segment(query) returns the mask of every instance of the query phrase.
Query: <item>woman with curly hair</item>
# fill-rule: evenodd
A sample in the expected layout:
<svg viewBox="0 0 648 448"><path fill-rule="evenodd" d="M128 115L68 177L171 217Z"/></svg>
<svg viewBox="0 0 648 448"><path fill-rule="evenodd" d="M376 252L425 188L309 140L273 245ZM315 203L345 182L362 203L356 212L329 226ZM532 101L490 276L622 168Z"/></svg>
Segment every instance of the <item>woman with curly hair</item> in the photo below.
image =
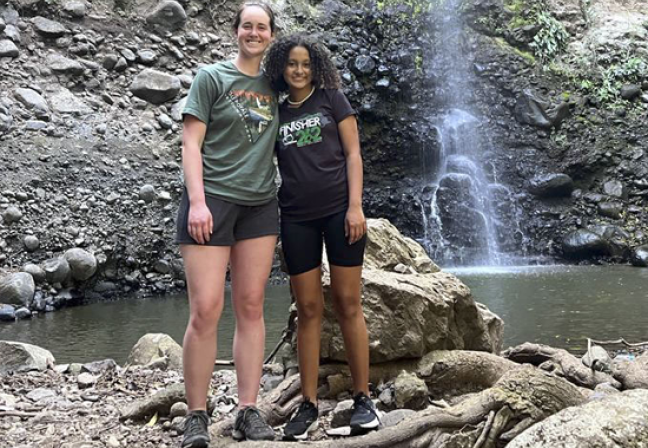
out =
<svg viewBox="0 0 648 448"><path fill-rule="evenodd" d="M323 298L321 275L322 246L325 241L330 266L331 290L334 311L341 328L354 385L354 410L350 424L353 433L375 428L379 425L378 413L368 394L369 355L367 331L361 304L361 275L366 237L366 223L362 208L363 169L355 112L340 88L339 76L326 50L310 38L299 34L286 37L276 42L269 51L265 63L265 71L275 89L289 94L279 109L279 132L275 146L282 182L279 193L281 217L281 236L284 255L298 309L298 352L303 402L284 430L284 438L291 440L305 440L317 426L317 390Z"/></svg>

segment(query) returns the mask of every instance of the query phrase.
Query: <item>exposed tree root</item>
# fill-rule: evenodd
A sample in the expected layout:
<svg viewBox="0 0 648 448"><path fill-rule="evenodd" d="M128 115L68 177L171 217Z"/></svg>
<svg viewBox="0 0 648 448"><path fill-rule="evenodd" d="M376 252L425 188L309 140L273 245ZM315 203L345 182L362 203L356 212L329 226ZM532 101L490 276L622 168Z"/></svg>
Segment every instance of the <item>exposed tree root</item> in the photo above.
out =
<svg viewBox="0 0 648 448"><path fill-rule="evenodd" d="M616 388L621 388L621 384L612 376L606 373L593 370L585 366L580 360L563 349L558 349L545 345L529 343L525 343L516 347L510 348L503 353L503 356L517 363L529 363L540 367L545 370L550 371L564 377L571 382L577 385L593 389L599 384L605 383L609 383Z"/></svg>
<svg viewBox="0 0 648 448"><path fill-rule="evenodd" d="M452 446L472 448L479 432L478 426L484 424L491 412L495 413L492 426L485 429L487 435L482 448L495 448L501 433L514 429L519 425L527 426L529 419L538 422L566 407L580 404L586 399L578 388L565 380L556 376L530 366L508 370L493 386L468 398L455 406L445 409L430 408L417 414L415 418L408 419L395 426L362 436L310 443L290 443L291 448L317 447L322 448L404 448L446 446L449 433L457 433L467 426L473 427L473 436L464 438L463 442L456 441ZM275 448L279 442L272 442L244 442L230 445L232 448ZM216 446L225 447L231 444L226 440L220 440Z"/></svg>

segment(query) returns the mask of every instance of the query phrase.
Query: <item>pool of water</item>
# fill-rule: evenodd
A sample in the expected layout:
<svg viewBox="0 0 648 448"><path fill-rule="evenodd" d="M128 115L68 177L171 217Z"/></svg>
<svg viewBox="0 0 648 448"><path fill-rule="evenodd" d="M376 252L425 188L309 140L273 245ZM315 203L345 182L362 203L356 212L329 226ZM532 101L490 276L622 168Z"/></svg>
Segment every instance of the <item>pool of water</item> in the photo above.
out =
<svg viewBox="0 0 648 448"><path fill-rule="evenodd" d="M648 270L624 266L586 267L565 266L523 267L488 267L448 269L470 287L475 298L503 318L505 323L504 347L528 341L562 347L577 352L585 348L587 336L594 339L615 339L622 337L632 342L648 341ZM58 363L83 362L111 357L123 365L132 347L144 333L163 331L181 343L188 317L188 306L185 294L154 298L121 300L65 309L29 320L0 325L0 339L31 343L48 349L55 355ZM265 308L267 340L266 352L270 351L279 340L287 319L290 300L287 285L267 288ZM227 299L218 334L218 359L230 359L234 322L230 303Z"/></svg>

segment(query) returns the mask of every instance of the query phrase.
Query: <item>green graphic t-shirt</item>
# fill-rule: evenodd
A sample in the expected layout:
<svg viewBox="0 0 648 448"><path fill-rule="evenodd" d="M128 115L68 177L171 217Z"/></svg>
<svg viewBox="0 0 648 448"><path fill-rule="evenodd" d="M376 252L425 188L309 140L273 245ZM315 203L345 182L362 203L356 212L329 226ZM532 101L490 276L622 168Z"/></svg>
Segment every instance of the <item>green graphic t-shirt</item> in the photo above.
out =
<svg viewBox="0 0 648 448"><path fill-rule="evenodd" d="M232 61L205 66L199 70L192 84L183 114L190 114L208 125L202 150L203 162L203 177L205 194L242 205L258 205L270 201L275 195L275 180L276 170L272 161L274 144L278 127L277 97L264 75L250 76L240 73Z"/></svg>

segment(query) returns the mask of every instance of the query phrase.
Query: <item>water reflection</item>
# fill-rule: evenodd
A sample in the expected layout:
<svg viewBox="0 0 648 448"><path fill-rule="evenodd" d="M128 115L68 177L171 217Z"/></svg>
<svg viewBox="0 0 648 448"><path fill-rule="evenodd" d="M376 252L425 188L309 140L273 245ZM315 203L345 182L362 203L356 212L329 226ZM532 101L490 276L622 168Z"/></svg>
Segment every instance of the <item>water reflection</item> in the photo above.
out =
<svg viewBox="0 0 648 448"><path fill-rule="evenodd" d="M470 287L475 298L503 318L505 322L505 347L528 341L542 343L577 351L584 350L587 337L598 339L615 339L622 337L631 342L648 340L648 270L628 267L521 266L523 267L459 268L449 269ZM181 343L188 316L188 306L184 295L103 303L66 309L44 315L32 320L0 325L0 340L11 340L36 344L53 352L58 363L90 361L110 357L123 365L131 348L143 334L150 332L165 332ZM290 299L287 286L268 288L265 308L267 336L266 352L270 351L279 339L287 319ZM231 305L227 300L219 331L219 359L230 359L234 324Z"/></svg>
<svg viewBox="0 0 648 448"><path fill-rule="evenodd" d="M35 319L0 325L0 340L10 340L34 344L50 350L54 355L58 363L77 362L84 362L113 357L119 364L125 363L131 348L142 335L151 332L168 333L177 343L182 343L189 312L186 294L161 297L141 299L128 299L112 302L107 302L65 309L42 315ZM269 287L266 292L265 308L267 340L266 349L271 350L277 342L287 320L290 301L287 287ZM228 290L226 301L218 332L218 359L230 359L234 328L234 319Z"/></svg>

